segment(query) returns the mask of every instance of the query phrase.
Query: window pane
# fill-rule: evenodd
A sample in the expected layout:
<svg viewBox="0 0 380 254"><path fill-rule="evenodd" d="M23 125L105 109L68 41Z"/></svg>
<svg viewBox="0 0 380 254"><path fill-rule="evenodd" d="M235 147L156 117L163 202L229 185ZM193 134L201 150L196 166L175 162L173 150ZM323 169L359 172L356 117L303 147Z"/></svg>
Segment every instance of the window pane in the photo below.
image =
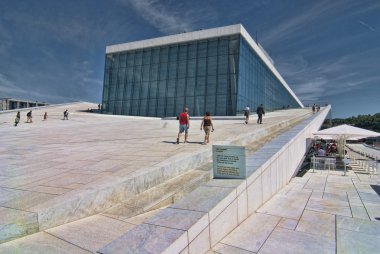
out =
<svg viewBox="0 0 380 254"><path fill-rule="evenodd" d="M206 81L205 77L197 77L196 82L196 87L195 91L196 95L203 95L201 96L205 95L206 85Z"/></svg>
<svg viewBox="0 0 380 254"><path fill-rule="evenodd" d="M167 89L166 96L170 97L174 97L176 96L175 92L176 82L173 78L172 80L168 80L167 85Z"/></svg>
<svg viewBox="0 0 380 254"><path fill-rule="evenodd" d="M154 48L152 51L151 63L154 64L158 63L159 61L159 48Z"/></svg>
<svg viewBox="0 0 380 254"><path fill-rule="evenodd" d="M188 78L187 81L186 87L186 91L185 95L186 97L190 96L194 96L195 88L195 78Z"/></svg>
<svg viewBox="0 0 380 254"><path fill-rule="evenodd" d="M186 63L188 62L184 61L182 61L178 63L178 78L185 78L186 74L186 66L187 68Z"/></svg>
<svg viewBox="0 0 380 254"><path fill-rule="evenodd" d="M185 79L178 79L177 84L177 97L183 97L185 93Z"/></svg>
<svg viewBox="0 0 380 254"><path fill-rule="evenodd" d="M208 59L204 58L200 58L202 59L198 59L197 66L197 76L205 76L206 74L206 60Z"/></svg>
<svg viewBox="0 0 380 254"><path fill-rule="evenodd" d="M191 43L190 43L188 47L189 47L188 50L188 59L195 59L197 54L197 46L195 42Z"/></svg>
<svg viewBox="0 0 380 254"><path fill-rule="evenodd" d="M142 63L142 51L137 51L135 54L135 60L134 65L141 65Z"/></svg>
<svg viewBox="0 0 380 254"><path fill-rule="evenodd" d="M160 49L160 62L167 62L168 60L168 49L167 47L163 47L161 48Z"/></svg>
<svg viewBox="0 0 380 254"><path fill-rule="evenodd" d="M163 81L159 81L158 92L158 97L161 98L165 97L166 95L166 85L167 81L165 80Z"/></svg>
<svg viewBox="0 0 380 254"><path fill-rule="evenodd" d="M127 55L127 66L133 66L134 64L134 62L135 52L129 52Z"/></svg>
<svg viewBox="0 0 380 254"><path fill-rule="evenodd" d="M190 59L192 60L188 60L187 65L187 77L195 77L196 73L196 60L194 59Z"/></svg>
<svg viewBox="0 0 380 254"><path fill-rule="evenodd" d="M216 56L217 54L218 45L218 41L216 40L212 40L214 41L209 41L208 44L208 54L209 58L211 56Z"/></svg>
<svg viewBox="0 0 380 254"><path fill-rule="evenodd" d="M120 55L120 61L119 59L120 63L120 67L122 68L125 68L126 66L126 59L127 55L128 54L124 53Z"/></svg>
<svg viewBox="0 0 380 254"><path fill-rule="evenodd" d="M204 42L199 42L198 45L198 58L205 58L207 55L207 41L202 41Z"/></svg>
<svg viewBox="0 0 380 254"><path fill-rule="evenodd" d="M187 58L187 45L185 44L181 45L179 47L179 58L180 62L182 60L186 60Z"/></svg>
<svg viewBox="0 0 380 254"><path fill-rule="evenodd" d="M143 60L142 64L146 65L150 64L151 52L151 50L149 49L145 50L144 49L143 56Z"/></svg>

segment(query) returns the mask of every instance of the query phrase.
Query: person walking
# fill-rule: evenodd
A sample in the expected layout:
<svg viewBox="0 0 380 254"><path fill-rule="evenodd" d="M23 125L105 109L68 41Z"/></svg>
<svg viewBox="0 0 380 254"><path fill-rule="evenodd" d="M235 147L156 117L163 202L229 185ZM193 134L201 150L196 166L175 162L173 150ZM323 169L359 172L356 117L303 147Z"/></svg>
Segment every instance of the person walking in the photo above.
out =
<svg viewBox="0 0 380 254"><path fill-rule="evenodd" d="M30 110L27 114L27 123L32 123L32 110Z"/></svg>
<svg viewBox="0 0 380 254"><path fill-rule="evenodd" d="M20 121L20 112L18 111L16 115L14 126L17 126Z"/></svg>
<svg viewBox="0 0 380 254"><path fill-rule="evenodd" d="M258 106L256 112L258 116L257 124L258 122L258 124L262 124L262 116L265 115L265 110L264 112L263 104L260 104L260 106Z"/></svg>
<svg viewBox="0 0 380 254"><path fill-rule="evenodd" d="M210 142L209 141L210 132L215 130L212 122L212 120L210 112L206 112L204 117L203 117L200 129L202 130L202 127L205 133L204 143L203 144L205 145Z"/></svg>
<svg viewBox="0 0 380 254"><path fill-rule="evenodd" d="M64 116L63 120L68 120L68 113L69 115L67 108L64 112Z"/></svg>
<svg viewBox="0 0 380 254"><path fill-rule="evenodd" d="M47 112L45 112L43 118L44 121L47 120Z"/></svg>
<svg viewBox="0 0 380 254"><path fill-rule="evenodd" d="M179 144L179 140L182 133L185 132L185 136L184 143L187 143L188 134L188 130L190 127L190 118L188 113L188 109L189 108L185 107L184 111L180 114L178 118L179 122L179 130L176 143Z"/></svg>
<svg viewBox="0 0 380 254"><path fill-rule="evenodd" d="M250 112L250 108L248 104L244 110L245 122L245 124L248 124Z"/></svg>

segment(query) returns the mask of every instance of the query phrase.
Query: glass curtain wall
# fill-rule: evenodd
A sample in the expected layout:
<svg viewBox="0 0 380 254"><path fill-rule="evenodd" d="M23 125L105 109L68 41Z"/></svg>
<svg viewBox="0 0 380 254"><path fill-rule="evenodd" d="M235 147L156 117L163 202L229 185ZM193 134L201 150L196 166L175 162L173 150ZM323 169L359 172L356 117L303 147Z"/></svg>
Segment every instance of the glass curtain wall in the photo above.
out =
<svg viewBox="0 0 380 254"><path fill-rule="evenodd" d="M213 115L236 115L237 87L237 78L239 66L240 35L230 36L150 48L110 54L106 54L103 99L103 111L113 114L162 117L175 116L182 112L185 106L189 107L189 114L199 116L208 111Z"/></svg>
<svg viewBox="0 0 380 254"><path fill-rule="evenodd" d="M240 52L238 93L237 106L238 112L241 112L248 104L254 110L258 105L263 104L265 109L268 111L285 108L296 108L301 107L279 80L274 76L272 72L261 59L242 36L240 39Z"/></svg>

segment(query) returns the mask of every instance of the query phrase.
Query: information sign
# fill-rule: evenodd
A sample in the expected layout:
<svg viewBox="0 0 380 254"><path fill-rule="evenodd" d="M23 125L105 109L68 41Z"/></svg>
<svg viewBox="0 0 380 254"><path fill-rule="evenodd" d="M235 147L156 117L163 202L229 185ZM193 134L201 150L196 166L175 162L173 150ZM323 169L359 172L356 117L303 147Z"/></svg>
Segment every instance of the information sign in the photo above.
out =
<svg viewBox="0 0 380 254"><path fill-rule="evenodd" d="M213 174L214 178L223 179L245 179L246 177L245 149L245 147L239 146L227 146L213 145Z"/></svg>

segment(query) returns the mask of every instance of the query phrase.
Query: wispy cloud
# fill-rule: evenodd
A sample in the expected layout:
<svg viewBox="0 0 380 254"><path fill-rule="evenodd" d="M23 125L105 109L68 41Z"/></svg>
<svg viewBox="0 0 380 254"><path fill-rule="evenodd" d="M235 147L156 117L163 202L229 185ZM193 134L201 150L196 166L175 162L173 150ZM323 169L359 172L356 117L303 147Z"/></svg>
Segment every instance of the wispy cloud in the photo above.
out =
<svg viewBox="0 0 380 254"><path fill-rule="evenodd" d="M359 23L370 30L370 31L375 32L377 31L373 28L373 27L366 23L360 20Z"/></svg>
<svg viewBox="0 0 380 254"><path fill-rule="evenodd" d="M305 58L300 55L296 55L285 60L278 62L278 67L280 71L302 101L308 102L313 101L321 101L326 102L326 97L333 96L338 96L356 91L358 92L370 85L380 81L380 74L373 69L371 57L379 52L377 48L369 51L349 54L320 62L308 62Z"/></svg>
<svg viewBox="0 0 380 254"><path fill-rule="evenodd" d="M1 40L0 47L0 54L2 54L6 53L7 50L12 46L13 42L12 36L11 36L9 31L0 21L0 42Z"/></svg>
<svg viewBox="0 0 380 254"><path fill-rule="evenodd" d="M325 15L326 13L338 4L334 2L328 2L327 4L323 1L319 1L314 5L307 9L302 12L302 14L297 13L297 14L290 17L285 17L279 22L269 31L263 34L261 39L267 44L281 40L281 41L287 38L297 36L301 33L300 32L310 25L310 23L320 20L321 16Z"/></svg>
<svg viewBox="0 0 380 254"><path fill-rule="evenodd" d="M197 6L196 11L185 4L179 2L165 5L163 1L153 0L141 0L137 1L133 0L119 0L117 1L124 5L133 8L139 16L141 16L144 20L164 34L169 34L178 33L186 31L191 31L196 29L196 24L203 20L211 20L216 18L217 14L211 9L207 8L207 3L202 6Z"/></svg>
<svg viewBox="0 0 380 254"><path fill-rule="evenodd" d="M159 30L164 33L175 33L192 29L192 25L181 17L179 13L173 13L166 8L163 4L156 0L141 0L137 1L131 0L120 0L119 2L127 5L132 7L142 18L150 24L155 27Z"/></svg>

